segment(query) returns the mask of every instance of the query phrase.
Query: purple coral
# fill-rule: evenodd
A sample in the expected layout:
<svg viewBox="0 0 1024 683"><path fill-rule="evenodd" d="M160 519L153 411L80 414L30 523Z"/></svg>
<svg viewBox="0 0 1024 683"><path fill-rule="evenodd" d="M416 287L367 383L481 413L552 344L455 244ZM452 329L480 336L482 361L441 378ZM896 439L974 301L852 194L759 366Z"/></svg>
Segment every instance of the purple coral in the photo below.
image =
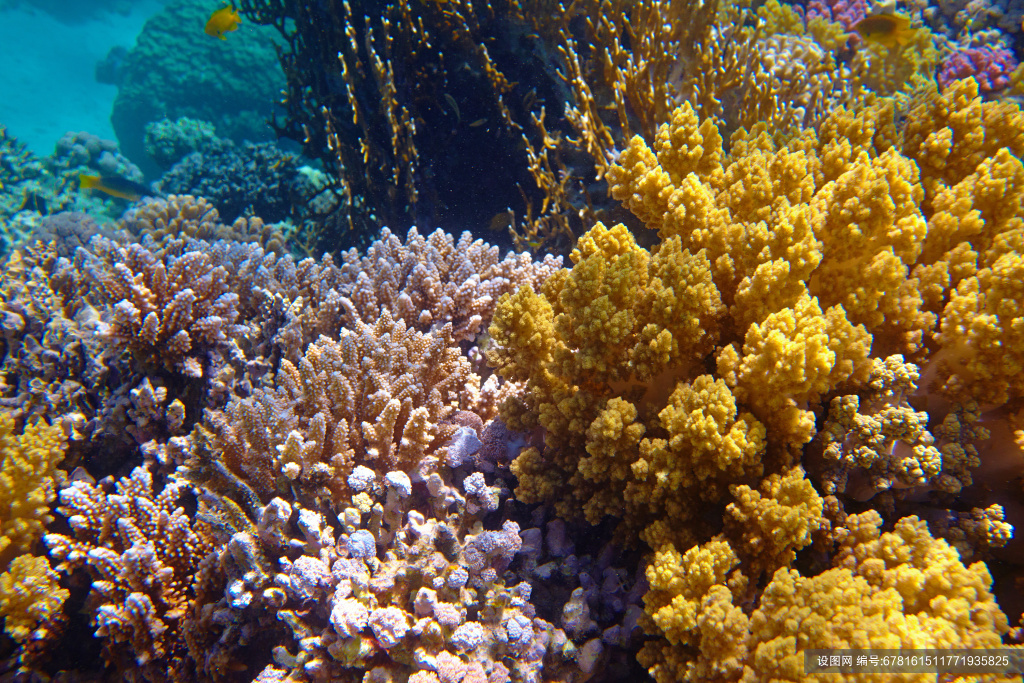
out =
<svg viewBox="0 0 1024 683"><path fill-rule="evenodd" d="M994 48L988 45L976 48L967 48L958 50L949 55L943 62L937 79L944 90L954 81L974 76L982 93L988 93L1004 89L1010 84L1010 77L1018 63L1011 51L1004 48Z"/></svg>
<svg viewBox="0 0 1024 683"><path fill-rule="evenodd" d="M369 531L363 530L358 530L349 537L347 544L349 555L353 558L369 558L374 557L376 553L375 540L373 536Z"/></svg>
<svg viewBox="0 0 1024 683"><path fill-rule="evenodd" d="M452 437L447 450L446 463L452 468L471 463L476 459L472 456L478 452L482 444L475 430L469 427L459 427Z"/></svg>
<svg viewBox="0 0 1024 683"><path fill-rule="evenodd" d="M845 30L849 30L868 14L868 0L809 0L806 15L807 20L819 17L829 21L839 22Z"/></svg>
<svg viewBox="0 0 1024 683"><path fill-rule="evenodd" d="M477 622L467 622L457 628L451 637L451 644L460 650L468 652L474 650L484 642L484 628Z"/></svg>
<svg viewBox="0 0 1024 683"><path fill-rule="evenodd" d="M399 643L409 630L409 625L406 613L394 606L389 606L384 608L379 608L372 611L369 618L369 624L378 642L384 649L390 649Z"/></svg>

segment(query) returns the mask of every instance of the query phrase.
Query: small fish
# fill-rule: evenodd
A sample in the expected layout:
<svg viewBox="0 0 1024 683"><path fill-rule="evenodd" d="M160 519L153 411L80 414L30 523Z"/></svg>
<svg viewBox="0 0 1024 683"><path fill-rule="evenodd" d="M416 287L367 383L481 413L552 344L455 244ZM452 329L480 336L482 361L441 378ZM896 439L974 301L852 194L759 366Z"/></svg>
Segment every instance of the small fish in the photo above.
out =
<svg viewBox="0 0 1024 683"><path fill-rule="evenodd" d="M471 127L478 127L483 125L487 122L487 118L482 118L474 121L468 124L470 128Z"/></svg>
<svg viewBox="0 0 1024 683"><path fill-rule="evenodd" d="M138 201L141 197L152 196L161 196L145 185L117 176L98 176L79 174L79 180L80 188L96 190L112 196L130 201Z"/></svg>
<svg viewBox="0 0 1024 683"><path fill-rule="evenodd" d="M461 117L459 108L454 98L449 94L445 92L444 96L447 102L453 110L456 116L456 125L461 121Z"/></svg>
<svg viewBox="0 0 1024 683"><path fill-rule="evenodd" d="M880 44L890 49L897 46L903 46L910 42L916 35L916 30L910 28L911 24L910 20L907 16L896 13L879 13L866 16L852 27L865 41Z"/></svg>
<svg viewBox="0 0 1024 683"><path fill-rule="evenodd" d="M514 215L510 209L497 213L492 217L488 223L488 230L497 232L505 230L514 224Z"/></svg>
<svg viewBox="0 0 1024 683"><path fill-rule="evenodd" d="M221 40L226 40L225 33L235 31L239 28L241 21L240 16L233 5L228 5L213 12L205 26L205 33Z"/></svg>

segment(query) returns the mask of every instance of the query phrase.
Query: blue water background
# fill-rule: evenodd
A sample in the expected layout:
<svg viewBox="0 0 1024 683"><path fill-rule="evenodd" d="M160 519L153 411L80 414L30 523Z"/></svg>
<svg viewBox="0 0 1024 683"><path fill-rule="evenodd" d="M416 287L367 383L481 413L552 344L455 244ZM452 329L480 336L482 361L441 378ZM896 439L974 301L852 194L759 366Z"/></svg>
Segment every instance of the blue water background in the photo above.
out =
<svg viewBox="0 0 1024 683"><path fill-rule="evenodd" d="M67 131L87 131L104 138L115 139L110 122L110 113L118 87L96 82L95 65L116 45L131 47L146 20L164 6L162 0L133 0L126 4L127 14L104 10L91 11L87 17L64 15L64 22L49 13L24 4L0 10L0 120L12 135L39 155L51 154L57 140ZM66 0L69 7L83 4Z"/></svg>

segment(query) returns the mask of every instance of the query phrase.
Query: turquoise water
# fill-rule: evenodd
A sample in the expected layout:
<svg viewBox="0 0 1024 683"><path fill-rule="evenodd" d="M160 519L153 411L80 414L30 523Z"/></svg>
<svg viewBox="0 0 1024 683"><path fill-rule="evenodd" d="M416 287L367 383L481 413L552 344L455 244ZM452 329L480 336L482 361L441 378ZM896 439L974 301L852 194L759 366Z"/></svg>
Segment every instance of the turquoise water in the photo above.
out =
<svg viewBox="0 0 1024 683"><path fill-rule="evenodd" d="M69 131L88 131L105 138L114 138L110 112L117 90L116 86L96 82L95 65L115 46L131 47L144 22L161 7L161 2L145 1L124 3L123 12L100 9L85 15L54 15L25 2L12 9L2 10L0 26L0 61L4 66L0 84L0 121L35 153L41 155L50 154L57 139ZM73 3L77 6L89 3Z"/></svg>

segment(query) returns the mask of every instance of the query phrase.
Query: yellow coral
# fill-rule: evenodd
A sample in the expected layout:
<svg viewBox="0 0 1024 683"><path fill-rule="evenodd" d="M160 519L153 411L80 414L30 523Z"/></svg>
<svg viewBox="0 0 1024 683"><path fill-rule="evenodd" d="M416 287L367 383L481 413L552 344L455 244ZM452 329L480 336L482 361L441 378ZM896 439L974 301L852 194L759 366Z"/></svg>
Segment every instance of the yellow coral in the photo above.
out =
<svg viewBox="0 0 1024 683"><path fill-rule="evenodd" d="M942 360L951 370L943 388L956 397L963 399L971 397L983 404L1001 405L1012 398L1021 397L1024 384L1024 258L1019 251L1013 250L998 257L991 267L980 270L977 275L961 280L942 314L941 332L936 336L944 351Z"/></svg>
<svg viewBox="0 0 1024 683"><path fill-rule="evenodd" d="M52 519L49 508L56 495L56 487L64 475L56 466L64 458L65 438L59 425L50 425L43 420L26 425L22 434L15 434L15 417L9 413L0 412L0 567L5 555L27 551L40 538L46 526Z"/></svg>
<svg viewBox="0 0 1024 683"><path fill-rule="evenodd" d="M879 533L881 517L874 511L848 517L847 526L839 530L840 550L831 569L809 578L792 569L779 568L760 596L759 605L748 614L740 615L727 575L738 561L729 544L718 539L680 554L668 548L658 552L647 576L652 588L646 599L648 612L671 646L651 644L641 652L641 659L658 681L736 680L709 676L709 672L729 670L743 680L801 681L834 679L833 675L817 677L804 675L804 650L818 648L999 648L1009 623L990 592L992 580L983 562L965 568L954 548L930 535L924 522L913 516L900 520L892 533ZM706 624L711 616L728 620L728 628L709 629ZM906 680L934 680L933 675L906 678ZM869 681L871 677L853 676L842 680ZM746 635L735 631L746 626Z"/></svg>
<svg viewBox="0 0 1024 683"><path fill-rule="evenodd" d="M51 624L59 620L63 604L70 592L57 584L58 575L51 568L46 558L21 555L12 561L8 570L0 575L0 617L4 618L6 632L17 641L24 642L40 624Z"/></svg>
<svg viewBox="0 0 1024 683"><path fill-rule="evenodd" d="M841 306L834 306L823 314L816 300L804 295L794 307L772 315L762 324L751 326L747 333L741 356L735 345L724 348L718 358L718 371L733 388L738 398L752 406L753 412L775 432L781 441L799 445L806 443L814 435L814 416L799 404L816 399L848 378L859 368L864 368L872 339L862 327L850 325Z"/></svg>
<svg viewBox="0 0 1024 683"><path fill-rule="evenodd" d="M668 438L648 438L639 443L640 456L632 465L633 480L626 488L625 499L634 506L659 512L654 517L681 521L688 517L693 499L715 501L725 493L723 484L747 476L758 476L762 470L761 458L765 447L765 427L749 413L738 413L736 400L724 381L703 374L690 384L680 383L659 415L660 426ZM679 542L677 532L666 537L661 526L643 531L641 538L653 547L669 542Z"/></svg>
<svg viewBox="0 0 1024 683"><path fill-rule="evenodd" d="M980 643L1005 630L979 564L964 569L914 520L881 537L874 521L851 516L836 567L810 579L788 569L815 529L826 526L823 501L794 465L816 430L824 396L836 395L828 456L850 456L873 476L955 492L978 463L975 398L990 405L1020 400L1024 377L1024 259L1024 116L1015 105L982 103L972 81L914 95L905 124L894 101L867 97L856 109L835 111L818 127L785 140L764 124L737 131L725 146L719 127L684 103L653 136L632 138L606 174L610 193L659 237L647 253L620 227L596 226L573 255L574 267L551 278L543 291L499 306L494 325L499 370L525 383L522 396L508 401L501 414L518 425L545 428L546 448L529 451L515 467L532 499L554 501L559 514L583 512L592 523L611 513L656 550L647 602L654 625L667 639L647 644L641 658L658 680L800 679L804 646L785 618L805 623L816 643L918 643L922 619L946 642ZM736 500L728 509L723 535L735 560L698 593L686 582L682 551L715 533L698 513L702 503L721 504L730 484ZM909 406L910 372L889 362L869 379L871 353L903 353L925 366L921 374L974 417L954 413L927 435L928 415ZM926 588L932 563L973 589L990 621L963 627L959 594L914 595ZM878 79L891 86L935 57L924 29L902 53L907 65L877 53ZM926 560L899 549L902 565L885 568L883 558L901 542L931 549ZM795 26L794 17L771 3L762 11L776 31ZM858 564L854 538L867 547L882 538L887 546ZM670 278L656 274L658 258L672 265ZM842 500L832 500L829 517L835 524ZM767 593L756 579L775 571ZM887 453L901 439L914 451ZM878 632L857 634L859 620ZM847 592L827 604L831 590ZM525 322L541 335L519 331ZM518 353L516 338L531 341ZM894 640L884 629L902 629Z"/></svg>
<svg viewBox="0 0 1024 683"><path fill-rule="evenodd" d="M694 546L681 555L673 546L667 546L656 552L645 573L651 589L645 597L646 611L671 644L685 644L690 642L688 633L696 627L700 602L713 585L723 585L729 572L738 564L739 560L727 541L715 540L701 546Z"/></svg>
<svg viewBox="0 0 1024 683"><path fill-rule="evenodd" d="M811 534L821 526L823 514L823 502L800 467L796 467L783 474L774 474L762 481L759 492L746 485L732 486L731 491L735 501L726 508L726 521L733 534L740 539L738 547L751 568L750 574L755 577L763 571L773 572L776 568L788 566L795 558L795 552L811 543Z"/></svg>
<svg viewBox="0 0 1024 683"><path fill-rule="evenodd" d="M934 196L942 185L949 186L955 185L975 171L986 160L994 157L1004 147L1017 157L1024 156L1024 114L1018 106L1010 102L983 102L976 81L972 78L952 82L940 95L936 85L930 82L914 102L906 117L902 153L915 161L920 168L922 185L929 196Z"/></svg>
<svg viewBox="0 0 1024 683"><path fill-rule="evenodd" d="M583 512L595 523L605 514L621 512L624 488L633 476L630 469L639 456L635 447L679 380L688 377L714 348L718 319L724 312L705 254L682 249L679 237L666 240L652 253L640 247L624 225L607 227L599 223L580 239L571 256L574 268L551 276L539 295L526 288L499 301L490 331L489 359L506 378L529 382L529 391L504 403L501 416L514 428L544 427L548 468L536 467L524 460L519 466L521 492L564 490L560 511L569 516ZM528 454L535 462L540 454Z"/></svg>

